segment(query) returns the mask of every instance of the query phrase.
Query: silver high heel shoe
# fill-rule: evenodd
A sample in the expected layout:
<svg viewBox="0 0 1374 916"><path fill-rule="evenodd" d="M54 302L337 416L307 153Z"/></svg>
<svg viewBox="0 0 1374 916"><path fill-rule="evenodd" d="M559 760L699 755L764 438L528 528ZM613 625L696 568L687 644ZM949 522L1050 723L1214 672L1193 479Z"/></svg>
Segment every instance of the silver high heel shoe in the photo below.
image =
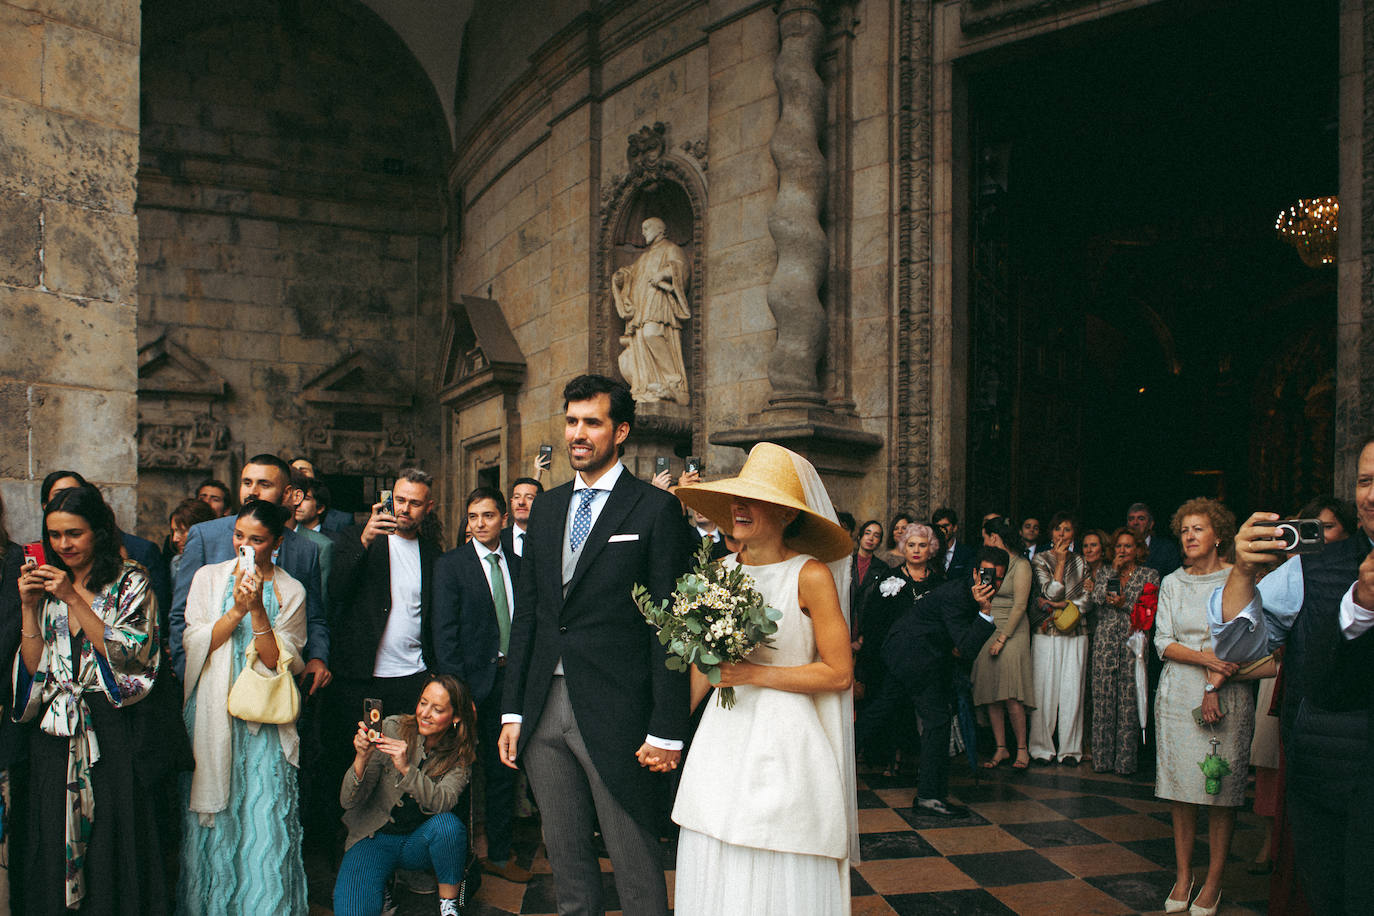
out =
<svg viewBox="0 0 1374 916"><path fill-rule="evenodd" d="M1190 912L1189 901L1192 895L1192 890L1195 884L1195 880L1190 874L1190 883L1183 899L1179 900L1166 895L1164 910L1166 914Z"/></svg>

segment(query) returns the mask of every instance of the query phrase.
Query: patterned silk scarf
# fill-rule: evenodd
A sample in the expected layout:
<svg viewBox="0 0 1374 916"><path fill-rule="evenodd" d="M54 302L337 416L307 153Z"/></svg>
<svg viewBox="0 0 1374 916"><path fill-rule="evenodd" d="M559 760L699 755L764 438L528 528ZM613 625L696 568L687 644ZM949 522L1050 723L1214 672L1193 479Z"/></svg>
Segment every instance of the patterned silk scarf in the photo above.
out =
<svg viewBox="0 0 1374 916"><path fill-rule="evenodd" d="M39 727L48 734L69 739L66 786L65 851L66 858L65 891L67 908L75 908L85 896L84 859L96 812L90 774L91 767L100 760L100 749L85 696L88 690L104 693L116 708L139 700L151 690L158 665L156 604L145 577L129 578L130 567L127 563L118 580L101 591L92 602L92 610L107 623L103 637L109 661L93 649L89 637L80 641L78 666L73 670L72 640L66 603L50 598L43 604L41 626L45 649L30 689L29 707L36 696L45 706Z"/></svg>

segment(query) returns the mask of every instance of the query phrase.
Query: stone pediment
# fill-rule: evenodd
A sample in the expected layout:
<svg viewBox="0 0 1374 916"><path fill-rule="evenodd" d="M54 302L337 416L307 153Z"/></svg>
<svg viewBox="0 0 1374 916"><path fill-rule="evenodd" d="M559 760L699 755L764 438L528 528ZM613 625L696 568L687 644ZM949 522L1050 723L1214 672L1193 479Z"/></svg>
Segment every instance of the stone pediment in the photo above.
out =
<svg viewBox="0 0 1374 916"><path fill-rule="evenodd" d="M1034 20L1051 18L1076 7L1092 5L1095 0L962 0L960 7L961 30L966 34L974 35L1017 26Z"/></svg>
<svg viewBox="0 0 1374 916"><path fill-rule="evenodd" d="M164 333L138 350L138 394L144 396L162 396L209 400L216 400L224 397L228 389L227 381L206 364L172 341Z"/></svg>
<svg viewBox="0 0 1374 916"><path fill-rule="evenodd" d="M362 406L380 408L406 409L411 406L412 398L396 381L395 376L365 352L354 352L304 385L302 396L306 402L325 407Z"/></svg>
<svg viewBox="0 0 1374 916"><path fill-rule="evenodd" d="M512 393L522 386L526 371L525 359L497 301L478 297L464 296L450 306L443 330L438 392L441 403L457 409L497 393Z"/></svg>

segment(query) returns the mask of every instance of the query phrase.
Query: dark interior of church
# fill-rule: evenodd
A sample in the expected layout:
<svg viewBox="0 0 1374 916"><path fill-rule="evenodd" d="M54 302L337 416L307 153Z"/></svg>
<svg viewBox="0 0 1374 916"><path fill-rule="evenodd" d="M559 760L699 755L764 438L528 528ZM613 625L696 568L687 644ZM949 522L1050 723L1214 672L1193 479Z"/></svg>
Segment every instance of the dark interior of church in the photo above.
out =
<svg viewBox="0 0 1374 916"><path fill-rule="evenodd" d="M1334 266L1310 267L1275 232L1275 216L1301 199L1337 194L1338 4L1314 3L1177 4L1116 18L1110 27L1073 30L968 71L969 153L969 511L1006 507L1017 515L1075 508L1093 522L1117 523L1129 502L1145 498L1161 517L1192 495L1220 496L1242 517L1255 509L1294 512L1303 501L1329 489L1332 472L1337 275Z"/></svg>

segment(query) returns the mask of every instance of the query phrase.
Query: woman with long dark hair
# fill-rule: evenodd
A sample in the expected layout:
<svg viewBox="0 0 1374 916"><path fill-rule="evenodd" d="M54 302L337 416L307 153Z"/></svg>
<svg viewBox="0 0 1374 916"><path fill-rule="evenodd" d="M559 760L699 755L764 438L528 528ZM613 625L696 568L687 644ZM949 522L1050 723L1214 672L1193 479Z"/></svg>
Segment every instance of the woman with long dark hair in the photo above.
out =
<svg viewBox="0 0 1374 916"><path fill-rule="evenodd" d="M18 583L21 611L20 651L14 665L14 718L40 725L31 735L28 835L25 840L26 913L161 913L165 904L151 794L139 791L138 728L128 709L151 692L159 662L156 600L141 565L124 560L113 514L96 488L80 486L55 492L45 508L42 545L46 563L26 567Z"/></svg>
<svg viewBox="0 0 1374 916"><path fill-rule="evenodd" d="M360 721L353 742L356 758L344 776L340 795L348 836L334 891L333 904L336 916L371 916L382 911L386 881L397 868L434 870L436 876L441 916L457 916L457 900L467 842L466 828L451 811L470 780L476 747L476 712L470 693L458 679L450 675L431 675L420 696L413 714L389 716L379 724Z"/></svg>
<svg viewBox="0 0 1374 916"><path fill-rule="evenodd" d="M1009 719L1016 747L1012 768L1023 772L1029 765L1026 707L1034 702L1027 606L1031 590L1032 574L1030 564L1020 553L1021 541L1009 522L1000 516L985 520L982 528L984 545L1005 550L1010 558L1007 572L990 605L997 629L984 646L974 664L972 678L974 703L986 707L996 746L993 757L983 765L995 769L1012 756L1007 747L1006 724Z"/></svg>
<svg viewBox="0 0 1374 916"><path fill-rule="evenodd" d="M195 754L195 769L185 788L180 879L176 893L179 914L307 913L297 782L299 741L294 720L278 724L240 719L229 712L229 695L239 676L250 666L262 679L287 677L289 690L296 690L290 679L304 669L301 650L306 638L305 587L273 562L272 555L282 540L287 509L255 498L244 504L234 524L233 541L240 557L199 568L192 579L186 603L184 717Z"/></svg>

